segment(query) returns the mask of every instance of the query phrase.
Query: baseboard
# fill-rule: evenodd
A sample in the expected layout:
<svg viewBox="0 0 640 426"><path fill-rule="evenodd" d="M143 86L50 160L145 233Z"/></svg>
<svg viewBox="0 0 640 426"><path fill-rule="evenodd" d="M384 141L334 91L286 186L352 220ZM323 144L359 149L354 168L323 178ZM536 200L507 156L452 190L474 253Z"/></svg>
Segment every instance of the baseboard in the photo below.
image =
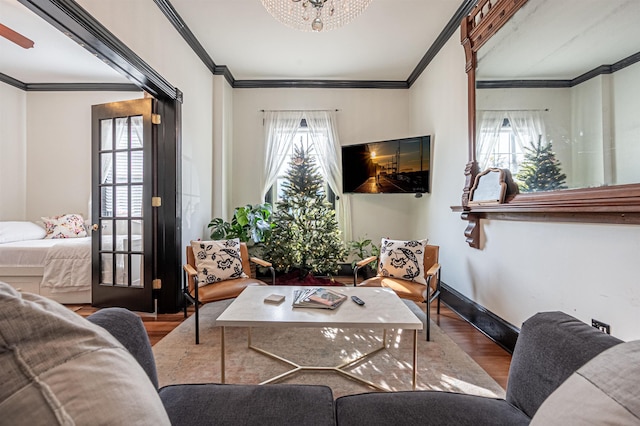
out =
<svg viewBox="0 0 640 426"><path fill-rule="evenodd" d="M441 283L441 301L451 309L481 332L510 353L513 353L516 341L519 334L519 329L488 310L450 287L444 283Z"/></svg>

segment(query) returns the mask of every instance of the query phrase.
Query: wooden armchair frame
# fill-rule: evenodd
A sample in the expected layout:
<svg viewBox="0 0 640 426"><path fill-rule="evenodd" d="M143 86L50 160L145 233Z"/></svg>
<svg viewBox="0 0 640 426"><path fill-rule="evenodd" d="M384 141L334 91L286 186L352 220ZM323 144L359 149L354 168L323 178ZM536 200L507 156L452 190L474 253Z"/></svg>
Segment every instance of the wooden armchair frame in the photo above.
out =
<svg viewBox="0 0 640 426"><path fill-rule="evenodd" d="M248 253L248 249L245 243L240 243L240 249L244 273L249 277L227 280L211 284L201 287L198 286L198 278L195 258L192 247L190 245L186 247L186 256L187 262L183 267L183 276L184 316L187 317L187 303L190 302L195 306L195 338L196 344L199 344L199 308L201 304L237 297L247 286L254 285L268 285L263 281L251 276L251 263L270 269L271 275L271 285L275 284L275 273L272 264L256 257L250 257Z"/></svg>
<svg viewBox="0 0 640 426"><path fill-rule="evenodd" d="M441 266L438 262L439 254L439 246L427 245L425 248L424 258L425 278L427 285L392 277L376 277L365 280L358 285L358 271L362 268L378 258L378 256L372 256L357 262L354 271L354 286L385 287L390 288L396 292L399 297L427 304L426 309L426 340L430 341L430 303L437 299L437 314L440 315L440 306L441 284L440 282Z"/></svg>

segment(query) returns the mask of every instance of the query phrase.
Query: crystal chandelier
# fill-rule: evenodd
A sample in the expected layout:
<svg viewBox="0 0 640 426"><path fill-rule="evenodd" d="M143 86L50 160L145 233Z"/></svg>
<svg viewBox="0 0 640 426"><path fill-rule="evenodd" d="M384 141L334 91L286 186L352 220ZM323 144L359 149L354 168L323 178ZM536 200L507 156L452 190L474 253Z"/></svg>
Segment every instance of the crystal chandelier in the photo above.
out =
<svg viewBox="0 0 640 426"><path fill-rule="evenodd" d="M262 4L269 12L272 16L282 23L291 28L303 31L313 31L330 30L341 27L351 21L367 8L371 0L261 0Z"/></svg>

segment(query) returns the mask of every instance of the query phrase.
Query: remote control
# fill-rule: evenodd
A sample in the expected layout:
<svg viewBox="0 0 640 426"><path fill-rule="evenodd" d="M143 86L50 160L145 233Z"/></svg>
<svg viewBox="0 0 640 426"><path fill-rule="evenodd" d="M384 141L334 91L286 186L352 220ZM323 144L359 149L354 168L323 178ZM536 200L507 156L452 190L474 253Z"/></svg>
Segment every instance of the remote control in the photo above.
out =
<svg viewBox="0 0 640 426"><path fill-rule="evenodd" d="M352 301L361 306L365 304L365 302L361 300L361 299L356 296L351 296Z"/></svg>

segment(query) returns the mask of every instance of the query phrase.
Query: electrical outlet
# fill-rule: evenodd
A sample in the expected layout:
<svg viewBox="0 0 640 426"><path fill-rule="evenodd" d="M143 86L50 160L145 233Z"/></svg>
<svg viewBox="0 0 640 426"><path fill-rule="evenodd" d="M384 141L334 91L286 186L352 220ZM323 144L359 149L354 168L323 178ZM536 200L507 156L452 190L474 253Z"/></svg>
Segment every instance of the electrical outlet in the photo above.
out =
<svg viewBox="0 0 640 426"><path fill-rule="evenodd" d="M592 326L607 334L610 334L610 325L594 319L592 319Z"/></svg>

